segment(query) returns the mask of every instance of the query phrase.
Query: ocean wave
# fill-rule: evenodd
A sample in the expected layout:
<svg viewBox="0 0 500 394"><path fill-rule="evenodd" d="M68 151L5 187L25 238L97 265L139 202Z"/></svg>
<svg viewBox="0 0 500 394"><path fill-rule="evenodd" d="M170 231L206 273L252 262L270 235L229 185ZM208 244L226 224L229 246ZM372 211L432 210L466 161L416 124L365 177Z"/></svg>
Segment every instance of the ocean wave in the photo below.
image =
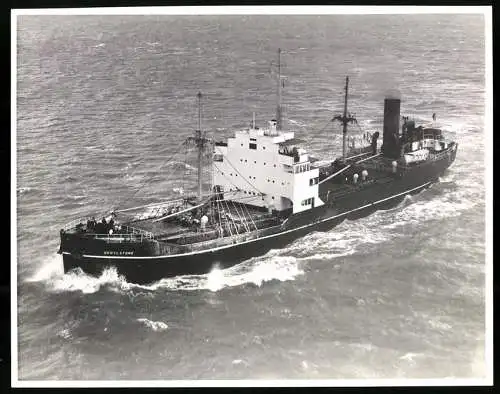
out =
<svg viewBox="0 0 500 394"><path fill-rule="evenodd" d="M59 254L54 254L43 259L40 267L36 270L34 274L26 279L27 282L35 282L46 281L56 277L60 277L63 273L63 267L62 258Z"/></svg>
<svg viewBox="0 0 500 394"><path fill-rule="evenodd" d="M70 330L71 329L66 328L58 332L58 336L64 339L70 339L72 338L72 334Z"/></svg>
<svg viewBox="0 0 500 394"><path fill-rule="evenodd" d="M400 360L409 361L410 363L414 362L415 357L416 358L420 358L424 356L424 354L420 353L415 353L409 352L403 355L404 356L399 357Z"/></svg>
<svg viewBox="0 0 500 394"><path fill-rule="evenodd" d="M210 273L202 275L188 275L171 278L166 278L150 285L142 285L128 284L126 288L141 288L146 290L155 291L159 289L174 290L205 290L216 292L225 288L241 286L247 284L253 284L260 287L264 282L279 281L291 281L305 272L299 267L298 259L287 256L275 256L268 258L264 257L260 258L251 259L238 265L223 270L215 266Z"/></svg>
<svg viewBox="0 0 500 394"><path fill-rule="evenodd" d="M297 258L282 256L276 256L269 258L250 259L250 260L225 270L215 267L210 273L202 275L189 275L166 278L149 285L141 285L128 282L123 276L119 275L115 267L106 268L99 277L90 276L79 269L74 270L61 276L62 264L60 259L52 259L36 274L29 280L34 281L46 281L51 291L55 292L78 291L87 294L98 292L103 287L115 292L127 292L139 289L150 291L164 290L175 291L193 291L206 290L214 292L230 287L240 286L246 284L253 284L259 286L266 282L275 281L287 281L292 280L305 272L299 266Z"/></svg>
<svg viewBox="0 0 500 394"><path fill-rule="evenodd" d="M424 100L417 104L416 107L417 108L421 108L432 107L434 106L439 108L440 107L447 104L448 103L444 100L440 99L437 99L433 100Z"/></svg>
<svg viewBox="0 0 500 394"><path fill-rule="evenodd" d="M32 189L31 187L20 187L16 189L17 194L21 195L29 192L33 190Z"/></svg>
<svg viewBox="0 0 500 394"><path fill-rule="evenodd" d="M164 331L168 329L168 325L165 323L161 321L153 321L146 318L138 318L137 321L142 323L147 327L153 330L153 331L158 332Z"/></svg>
<svg viewBox="0 0 500 394"><path fill-rule="evenodd" d="M65 197L71 200L80 200L85 199L88 197L85 195L68 195Z"/></svg>
<svg viewBox="0 0 500 394"><path fill-rule="evenodd" d="M383 242L388 239L389 234L385 234L371 228L369 224L359 221L352 221L346 220L346 221L327 232L314 232L296 241L287 247L282 249L282 253L294 255L304 261L315 260L330 260L336 258L355 254L362 246L369 244L377 244Z"/></svg>
<svg viewBox="0 0 500 394"><path fill-rule="evenodd" d="M433 329L435 329L441 332L444 331L448 331L452 329L452 327L450 324L440 321L436 319L431 319L427 321L428 325Z"/></svg>
<svg viewBox="0 0 500 394"><path fill-rule="evenodd" d="M196 171L197 169L193 166L189 165L188 163L177 161L172 161L165 165L168 166L174 166L174 167L187 169L192 171Z"/></svg>
<svg viewBox="0 0 500 394"><path fill-rule="evenodd" d="M48 282L50 290L55 292L80 291L85 294L90 294L95 293L101 289L101 287L107 286L122 287L126 282L124 277L118 274L116 268L110 267L109 269L105 269L101 276L97 277L90 276L79 269L66 273L61 276L49 278Z"/></svg>
<svg viewBox="0 0 500 394"><path fill-rule="evenodd" d="M286 120L291 124L296 125L300 127L306 127L307 125L301 122L290 119Z"/></svg>

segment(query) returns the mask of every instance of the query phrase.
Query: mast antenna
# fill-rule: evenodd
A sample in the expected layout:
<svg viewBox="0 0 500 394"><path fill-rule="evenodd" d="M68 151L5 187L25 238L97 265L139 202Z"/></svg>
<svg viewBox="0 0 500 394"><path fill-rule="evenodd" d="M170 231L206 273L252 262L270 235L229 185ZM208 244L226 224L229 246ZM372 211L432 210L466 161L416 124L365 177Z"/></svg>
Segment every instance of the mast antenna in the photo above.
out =
<svg viewBox="0 0 500 394"><path fill-rule="evenodd" d="M347 112L348 98L348 92L349 78L347 75L346 79L345 90L344 104L344 108L343 115L338 115L333 118L333 120L336 120L342 123L343 127L343 142L342 159L345 163L347 154L347 127L348 123L357 123L356 118Z"/></svg>
<svg viewBox="0 0 500 394"><path fill-rule="evenodd" d="M282 109L282 90L281 69L281 48L279 48L278 51L278 82L277 97L278 101L277 106L277 111L276 115L277 121L277 125L276 129L278 130L282 130L283 126Z"/></svg>

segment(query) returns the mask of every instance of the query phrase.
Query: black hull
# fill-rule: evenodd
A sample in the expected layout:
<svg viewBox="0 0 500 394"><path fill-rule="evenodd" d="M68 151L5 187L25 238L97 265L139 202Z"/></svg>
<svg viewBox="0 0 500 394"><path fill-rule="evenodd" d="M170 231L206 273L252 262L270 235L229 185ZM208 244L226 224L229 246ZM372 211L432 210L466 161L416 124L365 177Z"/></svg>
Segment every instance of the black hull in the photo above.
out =
<svg viewBox="0 0 500 394"><path fill-rule="evenodd" d="M406 195L418 193L436 181L455 159L456 147L442 159L425 165L402 174L394 174L394 178L387 183L376 183L357 190L341 198L333 199L320 207L291 216L279 231L251 240L184 254L170 255L161 255L157 241L134 244L110 244L82 239L75 235L61 234L61 245L65 272L78 268L91 275L98 276L107 268L113 266L130 282L141 284L150 283L164 278L182 275L192 275L208 273L215 267L228 268L251 258L264 255L271 249L281 248L293 241L313 231L328 231L347 219L352 220L367 216L376 211L394 207L402 201ZM324 191L330 189L333 185L323 184ZM112 255L105 255L105 249L111 250Z"/></svg>
<svg viewBox="0 0 500 394"><path fill-rule="evenodd" d="M141 259L128 259L90 258L63 253L64 268L65 272L78 268L91 275L98 276L107 268L115 266L119 274L124 276L130 282L141 284L150 283L164 278L185 275L192 275L209 273L215 266L223 269L236 265L253 257L262 256L272 249L281 248L313 231L328 231L347 219L353 220L370 215L373 211L393 208L403 200L406 193L373 206L369 206L332 219L306 226L302 228L281 233L268 238L262 238L246 244L235 245L229 248L222 249L185 256L173 257L164 257ZM312 215L302 217L296 226L303 225L302 222L310 222L314 220ZM417 193L430 184L426 184L407 194Z"/></svg>

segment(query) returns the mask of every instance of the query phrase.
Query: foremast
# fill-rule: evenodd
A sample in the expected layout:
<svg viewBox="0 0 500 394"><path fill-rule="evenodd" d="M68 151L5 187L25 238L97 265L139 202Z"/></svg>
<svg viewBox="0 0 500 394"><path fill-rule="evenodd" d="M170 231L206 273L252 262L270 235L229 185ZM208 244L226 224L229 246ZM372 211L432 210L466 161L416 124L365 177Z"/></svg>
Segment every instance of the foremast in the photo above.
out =
<svg viewBox="0 0 500 394"><path fill-rule="evenodd" d="M200 203L203 199L202 187L203 183L202 171L203 169L203 155L205 151L209 145L212 141L208 138L206 138L206 133L202 131L201 121L202 113L202 93L198 92L197 96L198 100L198 128L195 132L195 135L192 137L188 137L186 143L194 145L197 149L197 194L198 200Z"/></svg>

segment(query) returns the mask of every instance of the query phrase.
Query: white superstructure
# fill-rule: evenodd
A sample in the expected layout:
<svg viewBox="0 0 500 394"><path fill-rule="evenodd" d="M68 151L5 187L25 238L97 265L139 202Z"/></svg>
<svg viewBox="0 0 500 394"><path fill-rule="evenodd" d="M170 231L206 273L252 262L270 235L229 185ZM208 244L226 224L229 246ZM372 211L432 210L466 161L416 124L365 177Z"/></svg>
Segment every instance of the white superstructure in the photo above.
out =
<svg viewBox="0 0 500 394"><path fill-rule="evenodd" d="M234 136L228 139L226 144L217 143L214 148L213 185L221 188L227 199L279 211L292 208L294 213L304 211L324 204L318 195L319 168L311 168L309 156L306 151L298 146L298 140L294 138L294 133L278 130L276 120L271 120L266 129L252 127L246 130L237 131Z"/></svg>

